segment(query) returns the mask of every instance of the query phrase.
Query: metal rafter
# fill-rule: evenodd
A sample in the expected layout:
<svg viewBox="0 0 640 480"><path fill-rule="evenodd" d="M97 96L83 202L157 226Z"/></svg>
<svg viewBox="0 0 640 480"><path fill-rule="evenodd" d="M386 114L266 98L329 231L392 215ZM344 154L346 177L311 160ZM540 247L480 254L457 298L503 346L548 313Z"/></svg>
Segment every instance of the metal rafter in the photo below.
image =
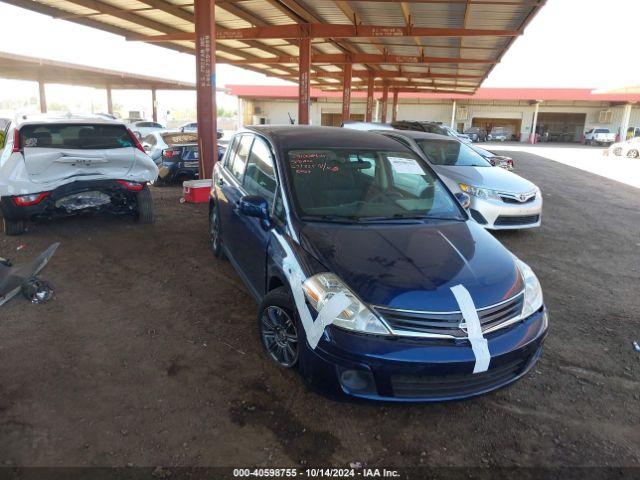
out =
<svg viewBox="0 0 640 480"><path fill-rule="evenodd" d="M333 57L334 65L353 63L353 76L362 75L361 64L382 79L412 80L417 78L434 79L429 75L434 71L442 75L448 75L463 88L462 83L480 83L486 77L541 7L547 0L364 0L358 4L363 11L353 9L354 1L334 0L335 12L340 12L349 20L349 24L327 25L325 11L316 14L313 0L263 0L291 20L293 24L283 25L270 24L262 17L258 3L244 0L216 0L214 5L247 22L250 28L230 29L216 24L218 61L240 65L250 70L289 80L299 72L286 64L297 57L286 55L288 47L298 44L299 37L316 38L321 42L312 42L312 61L320 59L320 64L331 63L332 58L317 47L322 43L334 45L345 57ZM108 0L69 0L65 2L45 3L50 0L0 0L4 2L134 39L149 41L181 52L194 53L195 35L190 32L196 18L189 9L194 3L188 0L181 4L171 3L175 0L142 0L136 4L115 4ZM464 5L464 16L460 28L422 28L418 17L413 18L411 6L418 4ZM486 30L469 28L471 13L490 5L506 21L485 25L493 27L510 25L506 19L517 19L520 23L516 30ZM404 26L375 25L375 21L363 22L359 14L369 12L371 19L375 18L376 4L394 4L402 11ZM424 57L424 47L431 56L436 49L449 48L442 45L425 46L422 40L432 36L450 36L457 39L457 57L444 59L436 56ZM321 88L341 85L341 78L322 75L330 69L320 66L310 76L310 82L323 82ZM487 46L476 46L464 41L463 37L476 35L503 36L508 40ZM393 41L394 37L412 38L420 50L418 56L392 55L408 44ZM423 65L422 72L404 72L401 67L395 72L381 65ZM464 58L463 53L480 50L487 52L486 60ZM373 58L364 45L376 48L381 55ZM271 39L286 40L282 45L269 45ZM225 46L224 40L234 41L240 48ZM479 73L465 80L461 74ZM445 14L439 14L442 18L441 25L446 27ZM151 35L139 35L145 28ZM74 8L69 4L78 5L83 9ZM396 72L396 78L386 74ZM354 89L359 85L354 80ZM431 26L440 26L437 22Z"/></svg>

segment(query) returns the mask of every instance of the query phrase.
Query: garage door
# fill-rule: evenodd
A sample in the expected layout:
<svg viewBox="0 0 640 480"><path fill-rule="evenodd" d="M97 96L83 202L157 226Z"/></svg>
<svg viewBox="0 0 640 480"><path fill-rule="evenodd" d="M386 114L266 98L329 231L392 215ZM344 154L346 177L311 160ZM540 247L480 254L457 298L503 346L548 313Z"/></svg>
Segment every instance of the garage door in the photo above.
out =
<svg viewBox="0 0 640 480"><path fill-rule="evenodd" d="M559 113L541 112L538 116L537 131L540 141L563 142L573 142L577 143L581 141L583 133L585 129L586 114L582 113Z"/></svg>
<svg viewBox="0 0 640 480"><path fill-rule="evenodd" d="M342 124L342 113L321 113L321 126L327 126L340 127ZM364 121L366 115L360 114L350 113L350 120L355 121Z"/></svg>
<svg viewBox="0 0 640 480"><path fill-rule="evenodd" d="M521 127L522 119L488 118L483 118L479 117L472 120L472 126L481 128L485 130L489 133L495 128L499 128L510 133L516 139L520 138Z"/></svg>

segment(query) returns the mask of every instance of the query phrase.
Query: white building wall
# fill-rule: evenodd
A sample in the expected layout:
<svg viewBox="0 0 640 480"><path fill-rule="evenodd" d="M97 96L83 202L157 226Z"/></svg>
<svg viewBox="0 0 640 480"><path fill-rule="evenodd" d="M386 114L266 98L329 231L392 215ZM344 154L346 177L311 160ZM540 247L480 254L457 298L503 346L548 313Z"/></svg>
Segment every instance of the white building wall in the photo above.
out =
<svg viewBox="0 0 640 480"><path fill-rule="evenodd" d="M531 130L534 108L528 101L505 101L457 100L457 114L466 108L467 114L466 119L456 118L455 123L464 123L465 129L471 126L474 118L505 118L521 120L521 141L527 141ZM623 105L610 106L605 102L542 102L538 112L575 113L586 113L585 130L593 128L608 128L619 135L622 121ZM452 100L411 100L401 99L398 106L398 120L415 120L434 121L449 125L451 120ZM242 102L260 113L245 112L245 119L249 118L253 119L253 115L265 117L268 124L289 124L289 113L293 119L297 121L297 100L255 100L251 102ZM321 125L321 113L341 113L341 103L340 99L320 99L312 102L310 110L311 125ZM365 114L366 106L364 99L357 98L352 103L351 112ZM635 106L631 111L630 126L640 127L640 106ZM611 121L607 123L599 123L600 112L604 110L612 110ZM389 102L388 121L391 121L392 102Z"/></svg>

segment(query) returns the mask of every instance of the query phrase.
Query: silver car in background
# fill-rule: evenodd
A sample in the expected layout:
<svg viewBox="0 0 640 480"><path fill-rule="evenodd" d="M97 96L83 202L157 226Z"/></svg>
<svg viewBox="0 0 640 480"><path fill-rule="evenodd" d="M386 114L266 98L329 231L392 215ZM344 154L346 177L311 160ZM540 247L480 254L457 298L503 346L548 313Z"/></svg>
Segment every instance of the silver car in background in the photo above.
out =
<svg viewBox="0 0 640 480"><path fill-rule="evenodd" d="M156 131L164 130L165 126L157 122L143 120L131 122L127 126L140 140L144 138L149 134Z"/></svg>
<svg viewBox="0 0 640 480"><path fill-rule="evenodd" d="M453 193L460 192L467 193L471 199L469 211L474 220L488 229L495 230L520 229L540 227L543 200L540 189L529 181L502 168L495 167L466 144L451 138L440 135L413 131L394 131L382 130L377 133L390 137L411 148L424 158L450 189Z"/></svg>

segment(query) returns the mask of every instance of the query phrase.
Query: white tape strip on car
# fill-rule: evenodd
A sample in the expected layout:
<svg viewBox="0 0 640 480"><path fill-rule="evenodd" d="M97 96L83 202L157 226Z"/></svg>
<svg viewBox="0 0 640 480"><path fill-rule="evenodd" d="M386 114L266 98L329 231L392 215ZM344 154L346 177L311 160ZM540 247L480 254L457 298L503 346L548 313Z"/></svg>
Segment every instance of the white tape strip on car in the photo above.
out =
<svg viewBox="0 0 640 480"><path fill-rule="evenodd" d="M451 290L458 304L466 325L467 333L476 360L473 373L487 372L491 358L487 342L482 333L482 329L475 305L469 291L462 285L455 285Z"/></svg>
<svg viewBox="0 0 640 480"><path fill-rule="evenodd" d="M326 327L331 324L340 313L349 306L351 302L343 292L335 295L330 299L326 303L318 313L316 320L314 321L305 300L305 296L302 285L306 278L290 247L284 238L274 231L274 236L278 241L284 250L286 255L283 261L283 268L293 294L295 305L307 337L307 341L312 349L316 348L323 334Z"/></svg>

